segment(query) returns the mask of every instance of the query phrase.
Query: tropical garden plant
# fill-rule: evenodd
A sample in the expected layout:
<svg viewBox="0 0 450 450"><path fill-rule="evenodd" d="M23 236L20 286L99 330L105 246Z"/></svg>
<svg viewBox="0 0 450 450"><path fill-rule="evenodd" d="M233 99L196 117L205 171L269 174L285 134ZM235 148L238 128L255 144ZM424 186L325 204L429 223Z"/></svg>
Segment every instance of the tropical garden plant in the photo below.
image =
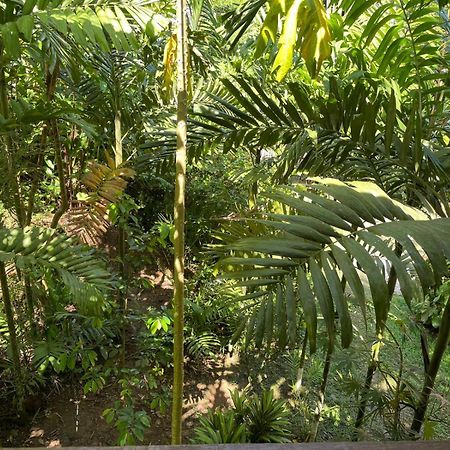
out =
<svg viewBox="0 0 450 450"><path fill-rule="evenodd" d="M346 415L345 439L388 435L393 439L445 434L445 419L435 412L439 396L434 391L446 394L441 367L445 367L450 328L449 271L449 228L448 48L449 30L447 1L426 0L376 2L369 0L253 0L229 2L218 0L167 1L15 0L0 5L0 182L0 273L2 310L0 314L0 381L7 403L15 396L16 413L25 421L33 391L49 389L51 379L71 388L81 383L83 395L102 396L115 387L116 401L106 403L104 417L122 445L148 441L154 421L164 417L172 400L172 443L181 444L184 386L227 359L238 359L255 393L233 394L234 408L212 410L199 420L193 439L204 444L328 439L323 422L342 429ZM273 378L279 369L290 381L289 389ZM415 365L422 359L420 371L409 368L412 347ZM350 395L335 394L336 384ZM249 354L263 362L248 364ZM172 303L165 298L174 287ZM167 381L173 367L174 381Z"/></svg>

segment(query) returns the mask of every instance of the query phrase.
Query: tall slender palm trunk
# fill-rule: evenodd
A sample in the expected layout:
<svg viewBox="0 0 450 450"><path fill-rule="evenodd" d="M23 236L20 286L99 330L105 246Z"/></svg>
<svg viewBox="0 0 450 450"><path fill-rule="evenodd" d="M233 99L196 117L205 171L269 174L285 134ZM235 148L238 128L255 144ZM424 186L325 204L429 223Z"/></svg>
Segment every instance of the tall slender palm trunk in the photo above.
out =
<svg viewBox="0 0 450 450"><path fill-rule="evenodd" d="M114 149L115 166L118 167L123 163L122 129L121 107L118 95L115 102L114 131L115 140ZM122 315L121 346L121 358L120 363L123 368L125 366L126 350L126 318L128 306L126 296L126 292L123 290L119 290L119 304ZM125 248L126 234L124 224L119 222L118 237L118 244L119 266L120 274L124 283L125 283Z"/></svg>
<svg viewBox="0 0 450 450"><path fill-rule="evenodd" d="M20 362L20 355L15 324L13 307L7 279L5 264L0 261L0 286L2 294L3 309L7 320L12 360L13 373L15 382L17 406L18 411L21 412L24 393L24 389L21 365Z"/></svg>
<svg viewBox="0 0 450 450"><path fill-rule="evenodd" d="M364 385L362 390L357 412L357 416L355 422L355 428L353 438L353 440L358 440L359 435L359 431L363 423L368 399L368 395L372 384L373 378L378 367L378 362L379 352L383 338L384 326L377 332L377 342L372 346L371 358L369 362L365 379ZM397 281L397 275L393 266L391 268L389 274L387 286L388 286L388 295L386 301L389 306L391 303ZM400 256L402 251L400 244L396 244L395 252L397 256Z"/></svg>
<svg viewBox="0 0 450 450"><path fill-rule="evenodd" d="M174 311L174 369L172 413L172 444L182 444L182 413L184 366L183 338L184 318L184 241L185 201L186 155L187 125L187 47L186 0L177 0L177 134L176 169L174 212L174 224L175 228L174 239L174 297L173 301Z"/></svg>
<svg viewBox="0 0 450 450"><path fill-rule="evenodd" d="M416 409L411 427L411 431L414 433L420 433L424 420L430 397L443 356L447 348L450 337L450 297L448 297L446 305L442 317L438 335L432 357L428 365L425 369L425 378L420 398Z"/></svg>

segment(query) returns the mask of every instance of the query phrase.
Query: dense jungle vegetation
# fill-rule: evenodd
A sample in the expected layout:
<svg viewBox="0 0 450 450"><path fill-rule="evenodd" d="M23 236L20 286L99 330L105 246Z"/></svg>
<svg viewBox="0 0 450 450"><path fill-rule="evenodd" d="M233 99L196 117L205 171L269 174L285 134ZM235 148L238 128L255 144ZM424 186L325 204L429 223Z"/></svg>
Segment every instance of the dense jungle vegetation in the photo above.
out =
<svg viewBox="0 0 450 450"><path fill-rule="evenodd" d="M298 442L324 440L450 439L450 145L450 24L447 0L187 0L37 0L1 0L0 13L0 446L78 446L142 444L193 443ZM184 176L184 133L187 129L186 180Z"/></svg>

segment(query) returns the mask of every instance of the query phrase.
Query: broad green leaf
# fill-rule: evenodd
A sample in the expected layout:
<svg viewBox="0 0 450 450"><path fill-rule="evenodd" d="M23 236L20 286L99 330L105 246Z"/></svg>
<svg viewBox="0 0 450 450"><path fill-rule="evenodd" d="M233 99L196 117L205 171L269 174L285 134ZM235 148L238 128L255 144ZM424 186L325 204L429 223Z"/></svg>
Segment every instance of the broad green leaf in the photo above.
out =
<svg viewBox="0 0 450 450"><path fill-rule="evenodd" d="M264 300L262 304L260 305L255 325L255 344L257 348L261 348L264 336L265 328L265 321L267 304L267 300Z"/></svg>
<svg viewBox="0 0 450 450"><path fill-rule="evenodd" d="M1 36L3 40L4 45L6 54L11 58L14 59L18 58L20 54L20 50L19 31L15 22L8 22L0 26L0 30Z"/></svg>
<svg viewBox="0 0 450 450"><path fill-rule="evenodd" d="M299 11L303 0L294 0L292 4L287 12L280 38L279 39L279 48L271 70L276 73L276 78L279 82L285 77L292 65L294 51L297 41L297 32Z"/></svg>
<svg viewBox="0 0 450 450"><path fill-rule="evenodd" d="M17 23L17 27L19 31L23 34L24 38L27 42L31 41L34 24L34 18L30 15L24 15L20 17L19 17L16 23Z"/></svg>
<svg viewBox="0 0 450 450"><path fill-rule="evenodd" d="M284 348L286 346L288 338L287 331L287 321L286 304L285 299L281 285L277 285L276 302L276 313L278 332L278 344L280 348Z"/></svg>
<svg viewBox="0 0 450 450"><path fill-rule="evenodd" d="M294 294L294 290L292 278L288 275L286 278L286 310L288 331L289 341L291 346L295 346L297 339L296 340L297 322L297 315L296 300Z"/></svg>
<svg viewBox="0 0 450 450"><path fill-rule="evenodd" d="M266 307L265 316L265 337L267 345L269 349L273 339L274 314L273 297L273 293L269 293Z"/></svg>
<svg viewBox="0 0 450 450"><path fill-rule="evenodd" d="M256 266L281 267L288 267L295 266L294 262L286 259L276 258L268 258L270 257L262 258L252 258L232 257L222 259L221 264L222 266L231 265Z"/></svg>
<svg viewBox="0 0 450 450"><path fill-rule="evenodd" d="M277 35L278 27L278 23L280 14L284 13L284 6L285 2L282 0L273 0L270 4L270 8L267 13L258 37L255 48L255 53L254 57L259 58L269 43L271 42L275 43Z"/></svg>
<svg viewBox="0 0 450 450"><path fill-rule="evenodd" d="M373 256L369 254L363 246L354 240L347 238L343 238L342 243L347 250L358 262L367 276L370 288L375 311L377 332L383 329L387 316L389 299L386 281L374 261Z"/></svg>
<svg viewBox="0 0 450 450"><path fill-rule="evenodd" d="M223 275L222 278L227 279L238 279L256 277L277 277L288 274L289 272L285 270L279 269L274 269L270 268L266 269L252 269L240 271L232 272Z"/></svg>
<svg viewBox="0 0 450 450"><path fill-rule="evenodd" d="M341 331L340 329L342 347L346 348L350 346L353 336L352 323L348 307L347 301L344 295L343 289L333 263L327 253L323 252L321 255L321 263L325 277L327 281L329 289L339 317L341 326Z"/></svg>
<svg viewBox="0 0 450 450"><path fill-rule="evenodd" d="M37 3L37 0L25 0L22 10L22 16L24 16L30 14L33 10Z"/></svg>
<svg viewBox="0 0 450 450"><path fill-rule="evenodd" d="M390 154L390 148L392 143L393 137L396 118L396 99L394 90L392 90L386 111L386 119L385 142L385 154L388 155Z"/></svg>

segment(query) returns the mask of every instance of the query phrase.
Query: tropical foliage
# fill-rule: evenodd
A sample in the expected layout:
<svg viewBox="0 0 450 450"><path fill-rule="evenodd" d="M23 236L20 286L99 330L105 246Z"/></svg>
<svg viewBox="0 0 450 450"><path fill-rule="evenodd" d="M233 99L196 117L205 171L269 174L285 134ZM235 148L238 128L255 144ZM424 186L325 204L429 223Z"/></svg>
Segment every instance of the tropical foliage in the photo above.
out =
<svg viewBox="0 0 450 450"><path fill-rule="evenodd" d="M0 388L0 445L25 446L14 429L44 420L42 399L49 398L48 409L56 408L55 386L72 399L78 415L81 401L96 401L104 411L101 425L93 419L80 435L102 432L110 444L167 443L171 411L173 443L182 442L182 415L193 417L188 439L201 444L367 439L448 438L448 343L450 336L449 261L450 257L449 20L448 2L432 0L374 2L370 0L193 0L187 1L7 0L0 4ZM54 445L46 435L40 444Z"/></svg>

